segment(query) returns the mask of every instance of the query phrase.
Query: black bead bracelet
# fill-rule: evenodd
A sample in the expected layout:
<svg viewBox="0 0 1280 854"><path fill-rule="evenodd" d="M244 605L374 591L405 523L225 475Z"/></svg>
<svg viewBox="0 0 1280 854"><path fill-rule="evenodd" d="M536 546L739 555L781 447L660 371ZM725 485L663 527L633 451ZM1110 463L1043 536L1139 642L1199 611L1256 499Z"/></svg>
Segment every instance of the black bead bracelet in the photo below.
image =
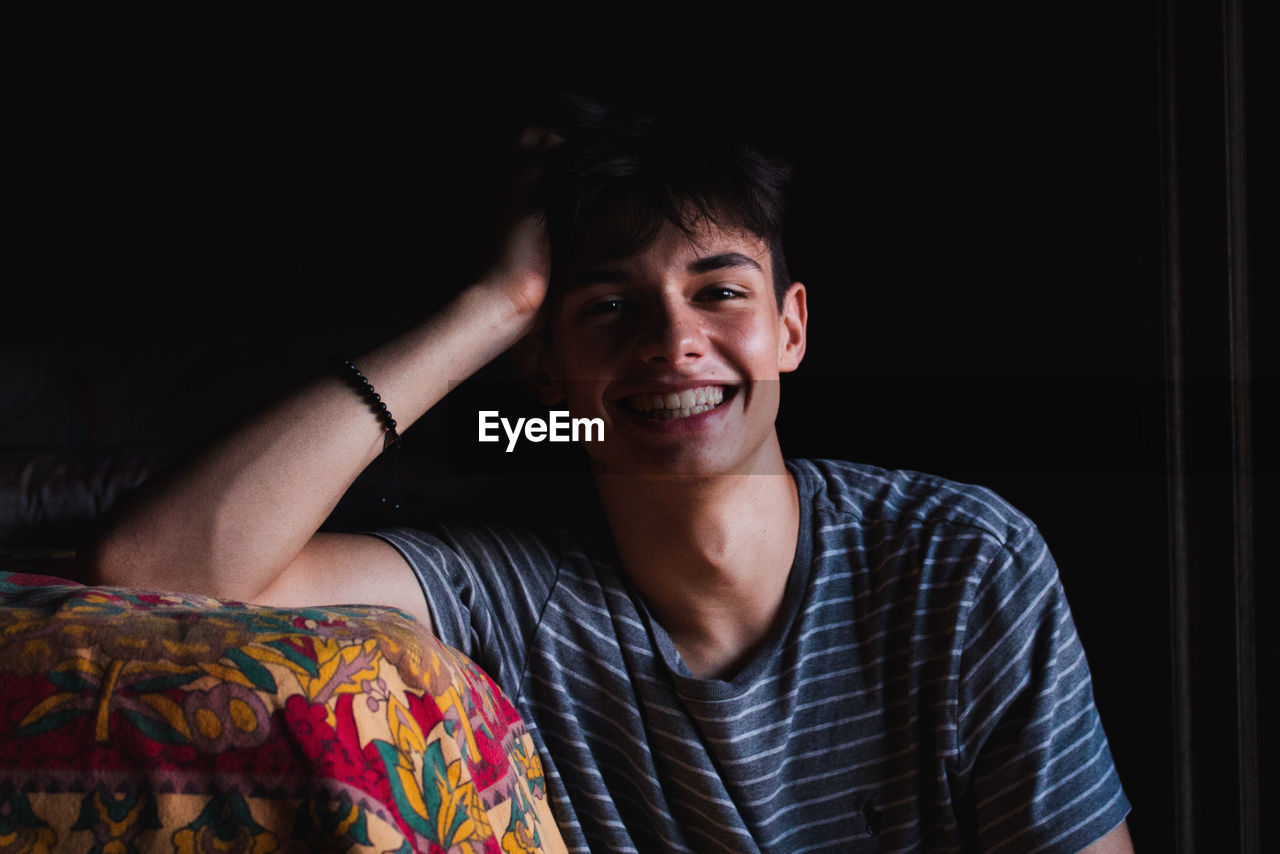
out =
<svg viewBox="0 0 1280 854"><path fill-rule="evenodd" d="M357 367L349 360L344 360L340 369L344 379L365 399L369 406L386 430L383 449L385 450L399 442L401 438L396 429L396 422L378 393Z"/></svg>

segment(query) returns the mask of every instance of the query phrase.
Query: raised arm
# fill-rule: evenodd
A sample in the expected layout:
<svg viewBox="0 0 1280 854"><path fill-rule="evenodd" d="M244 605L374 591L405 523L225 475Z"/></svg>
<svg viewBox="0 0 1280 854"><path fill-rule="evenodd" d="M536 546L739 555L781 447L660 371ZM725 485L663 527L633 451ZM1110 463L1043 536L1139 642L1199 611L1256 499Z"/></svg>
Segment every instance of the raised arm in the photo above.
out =
<svg viewBox="0 0 1280 854"><path fill-rule="evenodd" d="M195 592L270 605L361 603L395 605L427 619L425 603L408 566L389 545L367 537L316 532L360 472L383 450L384 430L364 399L336 375L304 386L170 474L147 486L117 513L99 539L86 563L93 582ZM490 273L421 325L353 361L377 391L403 430L447 394L450 381L464 379L504 351L532 328L546 291L548 262L544 230L537 216L519 219Z"/></svg>

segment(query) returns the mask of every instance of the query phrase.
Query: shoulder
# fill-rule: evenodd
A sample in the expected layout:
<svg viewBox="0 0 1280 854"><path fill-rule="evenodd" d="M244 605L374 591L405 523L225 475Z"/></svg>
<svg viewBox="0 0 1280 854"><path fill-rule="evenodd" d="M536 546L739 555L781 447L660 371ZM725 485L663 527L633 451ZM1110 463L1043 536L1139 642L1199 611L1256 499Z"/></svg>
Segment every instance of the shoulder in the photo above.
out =
<svg viewBox="0 0 1280 854"><path fill-rule="evenodd" d="M1056 582L1056 568L1034 523L991 489L914 471L893 471L873 466L832 460L801 460L790 463L807 510L805 549L813 568L810 587L822 588L824 597L852 596L857 607L882 621L884 632L927 615L930 637L954 634L955 627L967 621L975 601L1006 601L1008 590L1040 590Z"/></svg>
<svg viewBox="0 0 1280 854"><path fill-rule="evenodd" d="M503 522L470 522L462 523L438 523L421 527L402 526L369 532L396 549L423 582L430 600L436 590L448 590L465 600L480 588L503 601L514 596L531 601L546 601L553 591L567 583L572 588L599 586L610 564L601 540L571 529L542 526L524 526Z"/></svg>
<svg viewBox="0 0 1280 854"><path fill-rule="evenodd" d="M1026 516L993 491L982 486L958 482L938 476L909 470L890 470L871 465L828 459L792 460L788 464L799 485L801 495L810 497L815 514L884 529L970 530L988 537L1002 545L1021 540L1034 530L1034 526Z"/></svg>

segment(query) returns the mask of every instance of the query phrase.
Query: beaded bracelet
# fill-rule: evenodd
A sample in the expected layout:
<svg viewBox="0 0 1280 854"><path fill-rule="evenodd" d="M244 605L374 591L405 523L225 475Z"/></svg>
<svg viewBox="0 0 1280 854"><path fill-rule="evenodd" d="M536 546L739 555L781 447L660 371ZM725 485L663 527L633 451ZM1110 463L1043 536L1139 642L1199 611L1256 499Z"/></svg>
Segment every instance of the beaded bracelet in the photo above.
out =
<svg viewBox="0 0 1280 854"><path fill-rule="evenodd" d="M397 444L401 438L396 429L396 422L378 393L355 365L349 360L344 360L340 369L343 373L343 377L366 401L386 430L383 450Z"/></svg>

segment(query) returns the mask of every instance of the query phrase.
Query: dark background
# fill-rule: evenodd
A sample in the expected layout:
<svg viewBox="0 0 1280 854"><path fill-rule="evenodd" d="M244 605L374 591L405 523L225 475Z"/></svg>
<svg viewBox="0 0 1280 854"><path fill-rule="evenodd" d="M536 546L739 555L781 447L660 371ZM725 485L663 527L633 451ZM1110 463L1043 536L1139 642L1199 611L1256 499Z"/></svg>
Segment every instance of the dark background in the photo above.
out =
<svg viewBox="0 0 1280 854"><path fill-rule="evenodd" d="M353 355L417 321L480 270L500 160L530 97L561 89L682 99L734 117L787 148L798 171L787 247L794 275L808 284L811 316L806 364L784 382L780 435L788 456L833 456L990 485L1037 521L1054 551L1094 673L1096 697L1135 811L1129 823L1142 850L1169 850L1174 829L1167 502L1161 252L1160 21L1156 4L1087 4L1009 15L877 13L843 26L827 20L758 21L736 28L650 20L524 40L445 24L359 28L169 26L162 35L102 38L93 27L41 29L18 61L8 108L10 206L15 214L0 325L0 452L92 460L138 452L158 465L218 433L340 356ZM474 409L492 393L518 398L502 364L409 432L398 457L380 460L338 511L336 526L398 521L453 494L513 504L512 493L491 493L493 472L578 465L544 444L512 462L474 447ZM72 547L89 528L79 521L13 530L13 545ZM513 494L546 495L557 483L529 474ZM420 485L427 471L446 471L447 494Z"/></svg>

